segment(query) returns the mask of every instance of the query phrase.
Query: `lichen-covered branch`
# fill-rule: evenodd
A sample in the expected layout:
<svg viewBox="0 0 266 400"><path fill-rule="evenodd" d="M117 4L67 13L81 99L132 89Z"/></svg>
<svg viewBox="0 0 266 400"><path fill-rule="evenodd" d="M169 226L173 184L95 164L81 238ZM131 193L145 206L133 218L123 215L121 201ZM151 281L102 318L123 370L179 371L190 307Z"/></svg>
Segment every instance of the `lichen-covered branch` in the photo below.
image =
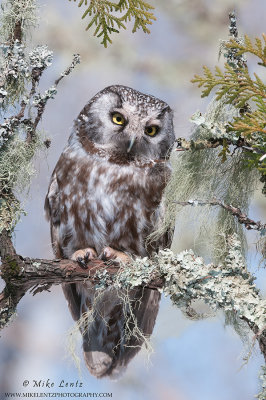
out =
<svg viewBox="0 0 266 400"><path fill-rule="evenodd" d="M34 97L34 104L36 108L37 106L37 114L35 119L33 123L33 129L36 130L36 128L41 119L42 115L45 110L46 104L49 99L54 98L54 97L57 92L57 87L59 83L65 76L69 75L76 65L80 63L80 55L78 54L74 54L73 59L70 66L62 73L60 77L56 79L53 86L47 90L45 92L43 95L39 95Z"/></svg>
<svg viewBox="0 0 266 400"><path fill-rule="evenodd" d="M47 101L53 98L57 91L57 86L64 76L68 75L80 61L79 55L75 54L71 65L55 81L54 85L43 93L39 93L39 85L41 77L45 69L51 66L53 54L46 46L38 46L30 51L26 51L26 38L30 28L37 23L36 0L4 0L2 6L0 17L1 21L0 38L0 112L1 119L0 128L0 235L3 230L12 231L23 212L22 199L21 195L28 186L35 171L33 164L33 159L40 150L45 148L48 142L43 140L37 129L46 107Z"/></svg>
<svg viewBox="0 0 266 400"><path fill-rule="evenodd" d="M2 252L2 277L7 283L6 288L0 299L0 315L2 327L6 325L17 304L26 291L31 289L35 294L48 288L53 284L90 280L94 284L96 289L103 289L112 285L119 289L132 288L140 286L157 289L168 295L177 307L189 307L192 301L196 299L201 299L215 310L221 309L225 311L233 311L238 318L245 320L256 335L263 353L266 358L266 318L265 313L266 301L261 298L258 291L253 283L254 278L247 270L242 256L240 243L235 236L230 238L229 251L224 265L205 264L202 258L198 257L191 251L184 251L179 254L175 254L169 250L160 251L151 258L135 258L131 263L120 266L111 262L107 264L100 260L90 262L87 269L82 269L76 262L68 260L50 260L23 258L15 254L11 257L8 249L10 245L8 236L6 236L7 241Z"/></svg>
<svg viewBox="0 0 266 400"><path fill-rule="evenodd" d="M265 153L259 149L253 148L251 144L247 140L243 139L231 140L226 137L217 138L211 137L210 139L202 140L188 140L181 138L176 139L176 151L186 151L190 150L195 151L206 149L213 149L223 145L224 148L225 142L227 146L231 145L237 148L241 148L247 151L254 153L261 154Z"/></svg>
<svg viewBox="0 0 266 400"><path fill-rule="evenodd" d="M36 0L3 0L1 5L0 28L0 35L3 40L6 44L12 44L16 41L22 42L25 38L29 32L31 28L36 26L38 18L37 15L37 9Z"/></svg>

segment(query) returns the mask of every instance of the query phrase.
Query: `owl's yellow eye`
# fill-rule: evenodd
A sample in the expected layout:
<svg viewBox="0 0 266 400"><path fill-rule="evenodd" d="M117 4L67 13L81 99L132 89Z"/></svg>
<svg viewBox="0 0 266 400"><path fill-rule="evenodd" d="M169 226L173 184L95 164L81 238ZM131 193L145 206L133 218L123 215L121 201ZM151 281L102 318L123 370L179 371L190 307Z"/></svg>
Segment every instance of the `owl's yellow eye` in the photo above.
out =
<svg viewBox="0 0 266 400"><path fill-rule="evenodd" d="M149 136L155 136L157 134L158 130L158 126L149 126L145 128L145 134L147 134Z"/></svg>
<svg viewBox="0 0 266 400"><path fill-rule="evenodd" d="M124 125L125 123L125 118L119 113L115 113L112 115L112 119L113 123L117 124L118 125Z"/></svg>

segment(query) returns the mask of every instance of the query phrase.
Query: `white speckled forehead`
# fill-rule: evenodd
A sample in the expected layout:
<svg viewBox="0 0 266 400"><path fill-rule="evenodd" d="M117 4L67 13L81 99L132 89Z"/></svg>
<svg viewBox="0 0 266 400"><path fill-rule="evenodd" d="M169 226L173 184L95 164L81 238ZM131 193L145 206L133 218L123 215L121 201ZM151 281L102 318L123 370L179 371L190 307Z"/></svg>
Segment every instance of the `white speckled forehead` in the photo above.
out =
<svg viewBox="0 0 266 400"><path fill-rule="evenodd" d="M163 110L167 107L169 107L167 103L151 95L147 95L140 92L129 87L124 86L120 85L115 85L107 87L97 94L91 99L90 104L93 100L93 102L103 94L113 92L119 95L120 99L121 99L122 103L127 103L128 106L132 105L136 110L136 107L139 112L143 113L152 111L159 112Z"/></svg>

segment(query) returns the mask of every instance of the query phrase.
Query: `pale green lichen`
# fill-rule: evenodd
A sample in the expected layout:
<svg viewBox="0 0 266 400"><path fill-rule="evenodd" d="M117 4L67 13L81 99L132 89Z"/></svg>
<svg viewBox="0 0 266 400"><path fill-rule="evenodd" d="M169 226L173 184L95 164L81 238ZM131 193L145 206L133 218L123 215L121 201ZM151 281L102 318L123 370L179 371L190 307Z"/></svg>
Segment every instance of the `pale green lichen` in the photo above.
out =
<svg viewBox="0 0 266 400"><path fill-rule="evenodd" d="M62 77L70 73L79 61L79 56L75 54L71 65L55 83L52 87L40 94L38 88L40 79L43 71L52 64L53 53L45 46L38 46L30 52L26 45L26 38L31 29L37 22L36 0L3 0L0 17L1 22L0 35L0 109L2 118L0 128L0 232L4 229L12 231L19 220L23 210L22 202L26 191L35 172L33 161L39 150L44 147L37 126L41 118L48 100L53 98L57 91L56 87Z"/></svg>
<svg viewBox="0 0 266 400"><path fill-rule="evenodd" d="M45 105L49 99L53 99L57 92L57 90L55 86L53 86L48 89L42 94L38 93L40 94L35 95L33 101L33 105L36 107L43 106L41 107L45 106Z"/></svg>
<svg viewBox="0 0 266 400"><path fill-rule="evenodd" d="M244 261L241 255L239 240L231 244L231 248L225 266L214 266L213 264L205 265L202 259L195 256L192 251L185 251L176 256L172 253L168 251L164 254L160 253L158 256L159 267L160 273L165 274L165 285L162 292L170 296L174 304L182 307L189 303L194 299L201 299L206 302L209 306L215 310L222 309L225 311L234 311L239 318L244 318L255 325L261 330L265 329L266 323L265 311L266 307L266 301L261 299L253 282L254 278L250 275L245 267ZM162 262L161 255L170 259Z"/></svg>
<svg viewBox="0 0 266 400"><path fill-rule="evenodd" d="M0 36L2 42L8 42L13 36L15 28L17 23L21 23L21 29L24 36L28 34L32 28L37 26L38 22L38 10L36 0L3 0L1 5L0 26Z"/></svg>
<svg viewBox="0 0 266 400"><path fill-rule="evenodd" d="M8 144L8 146L0 150L1 154L0 161L0 181L3 189L7 189L11 187L15 188L19 193L23 192L27 188L28 188L32 177L35 173L35 169L33 163L33 158L36 154L37 157L37 151L43 148L44 146L39 136L36 136L35 140L31 144L27 144L23 138L19 137L18 133Z"/></svg>
<svg viewBox="0 0 266 400"><path fill-rule="evenodd" d="M88 310L88 311L82 314L80 318L70 330L67 335L66 340L66 347L78 371L80 376L81 376L81 361L79 356L78 355L78 345L80 333L84 331L84 327L89 325L89 324L93 323L94 319L93 314L93 310Z"/></svg>
<svg viewBox="0 0 266 400"><path fill-rule="evenodd" d="M245 261L242 255L241 244L236 235L232 235L228 244L228 252L223 265L205 264L202 258L196 256L192 250L186 250L176 255L170 250L162 250L150 259L144 258L145 259L137 258L134 262L131 268L127 268L120 270L113 281L116 288L134 287L140 285L148 285L152 280L160 277L164 277L165 282L162 288L164 294L171 297L173 303L179 307L186 306L196 299L201 299L215 310L221 309L225 311L233 311L239 318L243 318L249 322L255 324L260 331L266 328L266 318L265 314L266 306L266 301L261 299L259 292L253 282L255 278L249 273L245 265Z"/></svg>
<svg viewBox="0 0 266 400"><path fill-rule="evenodd" d="M37 26L38 20L36 0L3 0L1 5L0 22L0 43L1 47L0 58L0 75L1 73L0 85L7 94L4 97L0 103L4 110L9 106L15 103L23 95L25 88L30 77L30 73L27 62L25 58L25 45L26 39L33 27Z"/></svg>
<svg viewBox="0 0 266 400"><path fill-rule="evenodd" d="M35 262L32 264L34 268L35 267L37 269L39 269L41 265L41 263L37 262Z"/></svg>
<svg viewBox="0 0 266 400"><path fill-rule="evenodd" d="M45 45L41 46L38 46L29 53L29 62L32 68L35 68L43 70L50 66L51 66L53 58L53 53L50 49L49 51L48 47Z"/></svg>
<svg viewBox="0 0 266 400"><path fill-rule="evenodd" d="M25 51L25 46L17 40L13 44L1 46L2 53L0 59L0 70L2 78L0 82L1 93L0 100L0 106L5 112L8 106L11 106L20 99L26 104L29 102L30 96L27 92L29 83L36 75L40 76L43 71L51 65L53 57L53 52L48 49L47 46L38 46L27 55ZM43 98L49 95L51 99L52 87L42 96ZM35 79L36 85L39 78Z"/></svg>
<svg viewBox="0 0 266 400"><path fill-rule="evenodd" d="M5 327L7 327L12 324L12 323L15 319L17 316L16 309L12 307L8 306L10 307L5 307L0 309L0 330L4 328Z"/></svg>
<svg viewBox="0 0 266 400"><path fill-rule="evenodd" d="M0 70L1 76L0 85L2 89L6 93L4 97L2 97L1 106L2 109L6 110L8 106L13 105L16 100L22 96L25 90L26 85L30 78L30 69L26 58L25 51L25 46L16 39L15 42L11 44L1 44L0 61Z"/></svg>
<svg viewBox="0 0 266 400"><path fill-rule="evenodd" d="M80 64L81 60L81 58L79 54L75 54L74 53L73 58L71 65L63 72L61 74L62 77L69 75L73 70L76 66L78 64Z"/></svg>
<svg viewBox="0 0 266 400"><path fill-rule="evenodd" d="M34 157L38 155L38 151L44 148L43 142L39 136L36 136L34 141L30 144L27 144L23 138L19 137L19 132L7 144L4 149L0 149L0 183L3 194L0 199L0 233L3 229L12 230L20 219L21 212L23 214L23 208L21 204L23 194L27 193L26 191L30 184L32 178L35 174L36 171L34 167ZM10 192L10 188L13 188L14 194L19 196L19 202Z"/></svg>
<svg viewBox="0 0 266 400"><path fill-rule="evenodd" d="M68 348L80 369L80 361L76 351L78 332L84 333L88 332L89 326L95 323L96 313L99 318L100 303L105 301L105 296L113 290L122 302L125 319L125 329L124 333L125 345L132 336L138 338L140 343L144 342L150 351L151 347L147 338L138 326L134 313L130 291L135 288L144 287L151 285L160 286L160 291L171 298L173 305L183 310L193 311L193 301L203 301L215 312L222 309L226 315L226 323L234 315L234 325L242 338L247 328L247 323L251 326L255 326L260 335L266 328L266 301L262 299L253 282L254 278L247 270L241 249L241 244L236 235L232 235L227 244L228 251L223 265L207 264L191 250L185 250L178 254L174 254L170 249L163 250L149 258L135 258L129 265L122 265L116 274L110 275L106 269L101 270L96 273L95 278L98 282L93 288L94 298L88 312L84 313L69 335ZM205 318L207 314L203 314L197 317Z"/></svg>

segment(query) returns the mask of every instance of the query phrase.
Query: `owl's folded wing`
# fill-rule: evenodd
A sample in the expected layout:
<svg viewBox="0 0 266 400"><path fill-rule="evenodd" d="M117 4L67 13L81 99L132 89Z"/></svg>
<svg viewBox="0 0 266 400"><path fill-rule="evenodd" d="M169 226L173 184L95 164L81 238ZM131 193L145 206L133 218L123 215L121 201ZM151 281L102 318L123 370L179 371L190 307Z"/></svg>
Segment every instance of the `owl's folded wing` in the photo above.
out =
<svg viewBox="0 0 266 400"><path fill-rule="evenodd" d="M69 309L74 320L74 321L78 321L81 315L81 297L77 292L77 284L73 283L69 284L63 284L62 287L66 300L67 300Z"/></svg>

